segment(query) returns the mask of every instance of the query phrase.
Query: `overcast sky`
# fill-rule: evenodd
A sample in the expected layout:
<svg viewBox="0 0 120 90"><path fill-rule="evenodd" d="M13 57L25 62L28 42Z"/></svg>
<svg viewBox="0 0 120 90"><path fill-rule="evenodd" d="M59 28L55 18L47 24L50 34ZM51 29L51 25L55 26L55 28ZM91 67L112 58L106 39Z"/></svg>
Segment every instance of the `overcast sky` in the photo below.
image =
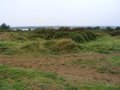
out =
<svg viewBox="0 0 120 90"><path fill-rule="evenodd" d="M51 26L61 25L74 26L120 26L120 0L0 0L0 24L4 22L12 26L40 26L44 25Z"/></svg>

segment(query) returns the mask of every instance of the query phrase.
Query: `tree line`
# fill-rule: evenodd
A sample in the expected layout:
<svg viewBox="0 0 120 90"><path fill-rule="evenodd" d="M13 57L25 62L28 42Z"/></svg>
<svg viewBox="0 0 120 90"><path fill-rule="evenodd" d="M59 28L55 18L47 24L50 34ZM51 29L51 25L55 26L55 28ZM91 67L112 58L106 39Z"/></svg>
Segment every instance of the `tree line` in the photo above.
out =
<svg viewBox="0 0 120 90"><path fill-rule="evenodd" d="M95 27L60 27L56 29L59 30L64 30L62 31L67 30L120 30L120 27L119 26L114 28L110 27L103 27L97 26ZM4 23L0 25L0 31L23 31L19 29L13 30L11 29L10 26ZM46 28L36 28L35 31L38 30L57 30L53 28L48 28L44 27ZM29 31L31 31L30 27L28 30ZM34 31L34 30L33 29L33 31Z"/></svg>
<svg viewBox="0 0 120 90"><path fill-rule="evenodd" d="M0 25L0 29L6 30L10 29L10 26L4 23Z"/></svg>

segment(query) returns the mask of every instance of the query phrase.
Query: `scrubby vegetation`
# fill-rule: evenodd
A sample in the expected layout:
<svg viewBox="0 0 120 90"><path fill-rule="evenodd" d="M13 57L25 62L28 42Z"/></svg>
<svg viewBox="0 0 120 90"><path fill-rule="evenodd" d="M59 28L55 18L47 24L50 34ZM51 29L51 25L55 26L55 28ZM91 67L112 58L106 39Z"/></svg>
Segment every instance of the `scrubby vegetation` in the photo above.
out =
<svg viewBox="0 0 120 90"><path fill-rule="evenodd" d="M75 31L70 29L71 30L47 30L35 29L37 30L29 31L23 31L1 32L0 35L0 53L8 55L7 54L11 55L18 54L38 54L52 54L71 53L78 53L84 51L96 52L103 53L108 53L120 51L120 41L119 32L120 30L112 30L108 31L104 30L81 30L75 29ZM29 53L28 51L29 49ZM31 52L32 51L34 52Z"/></svg>
<svg viewBox="0 0 120 90"><path fill-rule="evenodd" d="M105 29L101 29L100 27L96 27L92 28L91 27L83 28L78 28L62 27L58 29L40 28L33 30L26 31L18 30L11 30L6 24L2 24L0 30L0 90L118 90L120 89L118 77L120 76L120 56L119 58L120 52L120 30L118 26L115 30L109 27ZM90 80L88 77L90 77L85 74L80 74L87 72L88 72L93 73L89 75L91 75L95 74L95 76L91 76ZM27 61L24 57L25 56L31 57L31 61ZM75 55L79 55L84 54L87 53L92 53L91 55L87 54L79 57ZM19 59L15 57L15 56L23 57L20 61ZM35 57L40 57L40 59L36 61ZM51 58L50 61L48 56L52 56L52 60ZM110 79L109 79L105 77L111 76ZM40 62L41 58L43 60L41 64ZM58 56L62 56L59 60ZM44 56L48 59L43 59ZM25 65L29 63L31 63L29 65ZM64 56L64 55L69 55L65 57ZM6 66L8 65L12 65L13 66ZM95 83L94 79L97 80ZM48 60L47 61L44 62L44 60ZM39 71L39 68L43 68L41 69ZM101 77L99 79L99 76L103 76ZM32 68L33 69L28 69L28 68ZM115 80L112 79L115 77ZM3 64L7 64L7 65L3 65ZM17 67L15 66L19 66L19 68ZM69 70L73 70L73 72L71 71ZM84 71L85 69L85 72L81 72ZM95 52L95 57L94 55ZM85 78L82 77L87 77Z"/></svg>

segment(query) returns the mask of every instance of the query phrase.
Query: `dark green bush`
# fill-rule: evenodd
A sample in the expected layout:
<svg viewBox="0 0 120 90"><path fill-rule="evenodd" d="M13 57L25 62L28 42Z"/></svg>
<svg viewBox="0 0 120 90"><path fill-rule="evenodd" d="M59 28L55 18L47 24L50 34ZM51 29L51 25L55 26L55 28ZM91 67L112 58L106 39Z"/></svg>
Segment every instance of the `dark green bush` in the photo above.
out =
<svg viewBox="0 0 120 90"><path fill-rule="evenodd" d="M56 32L53 37L55 39L68 38L70 37L70 34L67 32Z"/></svg>
<svg viewBox="0 0 120 90"><path fill-rule="evenodd" d="M112 36L120 36L120 30L118 31L114 31L110 33Z"/></svg>
<svg viewBox="0 0 120 90"><path fill-rule="evenodd" d="M78 33L74 35L71 35L72 40L78 43L82 43L85 42L84 37Z"/></svg>
<svg viewBox="0 0 120 90"><path fill-rule="evenodd" d="M66 30L68 31L58 30L43 30L45 31L41 30L37 30L39 31L35 31L35 33L36 37L40 37L48 40L55 39L66 39L64 38L69 39L67 38L74 40L74 41L79 43L79 42L83 43L81 42L87 42L93 40L94 40L98 37L97 34L94 33L90 31L72 31Z"/></svg>
<svg viewBox="0 0 120 90"><path fill-rule="evenodd" d="M91 32L82 32L80 33L75 33L71 35L72 40L74 40L76 42L80 43L87 42L93 40L95 40L97 37L97 35Z"/></svg>

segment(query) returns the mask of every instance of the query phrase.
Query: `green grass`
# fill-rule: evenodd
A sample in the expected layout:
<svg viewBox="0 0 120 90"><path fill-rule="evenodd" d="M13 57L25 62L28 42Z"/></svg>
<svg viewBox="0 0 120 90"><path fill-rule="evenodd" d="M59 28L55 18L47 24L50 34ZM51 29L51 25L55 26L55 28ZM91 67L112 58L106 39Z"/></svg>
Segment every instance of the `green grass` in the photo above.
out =
<svg viewBox="0 0 120 90"><path fill-rule="evenodd" d="M81 84L80 86L80 90L119 90L120 88L120 87L113 86L108 84L101 84L99 83L95 84L88 83L84 84Z"/></svg>
<svg viewBox="0 0 120 90"><path fill-rule="evenodd" d="M64 85L65 80L61 77L60 78L57 74L48 72L42 72L35 70L26 69L20 68L16 68L3 65L0 65L0 90L31 90L37 88L40 90L42 89L43 90L47 90L42 88L49 88L47 89L51 88L51 89L52 90L52 88L57 90L57 89L60 90L65 88Z"/></svg>
<svg viewBox="0 0 120 90"><path fill-rule="evenodd" d="M107 59L108 62L114 66L116 66L120 67L120 56L112 56L112 57Z"/></svg>
<svg viewBox="0 0 120 90"><path fill-rule="evenodd" d="M114 52L120 52L120 38L118 37L112 37L108 35L105 36L97 39L97 40L85 43L81 44L81 46L83 46L85 51L92 51L100 53L107 54Z"/></svg>
<svg viewBox="0 0 120 90"><path fill-rule="evenodd" d="M120 88L119 86L116 86L108 84L103 84L97 83L95 84L91 82L92 83L80 83L75 85L75 83L69 82L64 79L66 78L61 77L58 75L54 73L48 72L43 72L36 70L32 69L28 69L12 67L4 65L0 65L0 90L119 90Z"/></svg>

